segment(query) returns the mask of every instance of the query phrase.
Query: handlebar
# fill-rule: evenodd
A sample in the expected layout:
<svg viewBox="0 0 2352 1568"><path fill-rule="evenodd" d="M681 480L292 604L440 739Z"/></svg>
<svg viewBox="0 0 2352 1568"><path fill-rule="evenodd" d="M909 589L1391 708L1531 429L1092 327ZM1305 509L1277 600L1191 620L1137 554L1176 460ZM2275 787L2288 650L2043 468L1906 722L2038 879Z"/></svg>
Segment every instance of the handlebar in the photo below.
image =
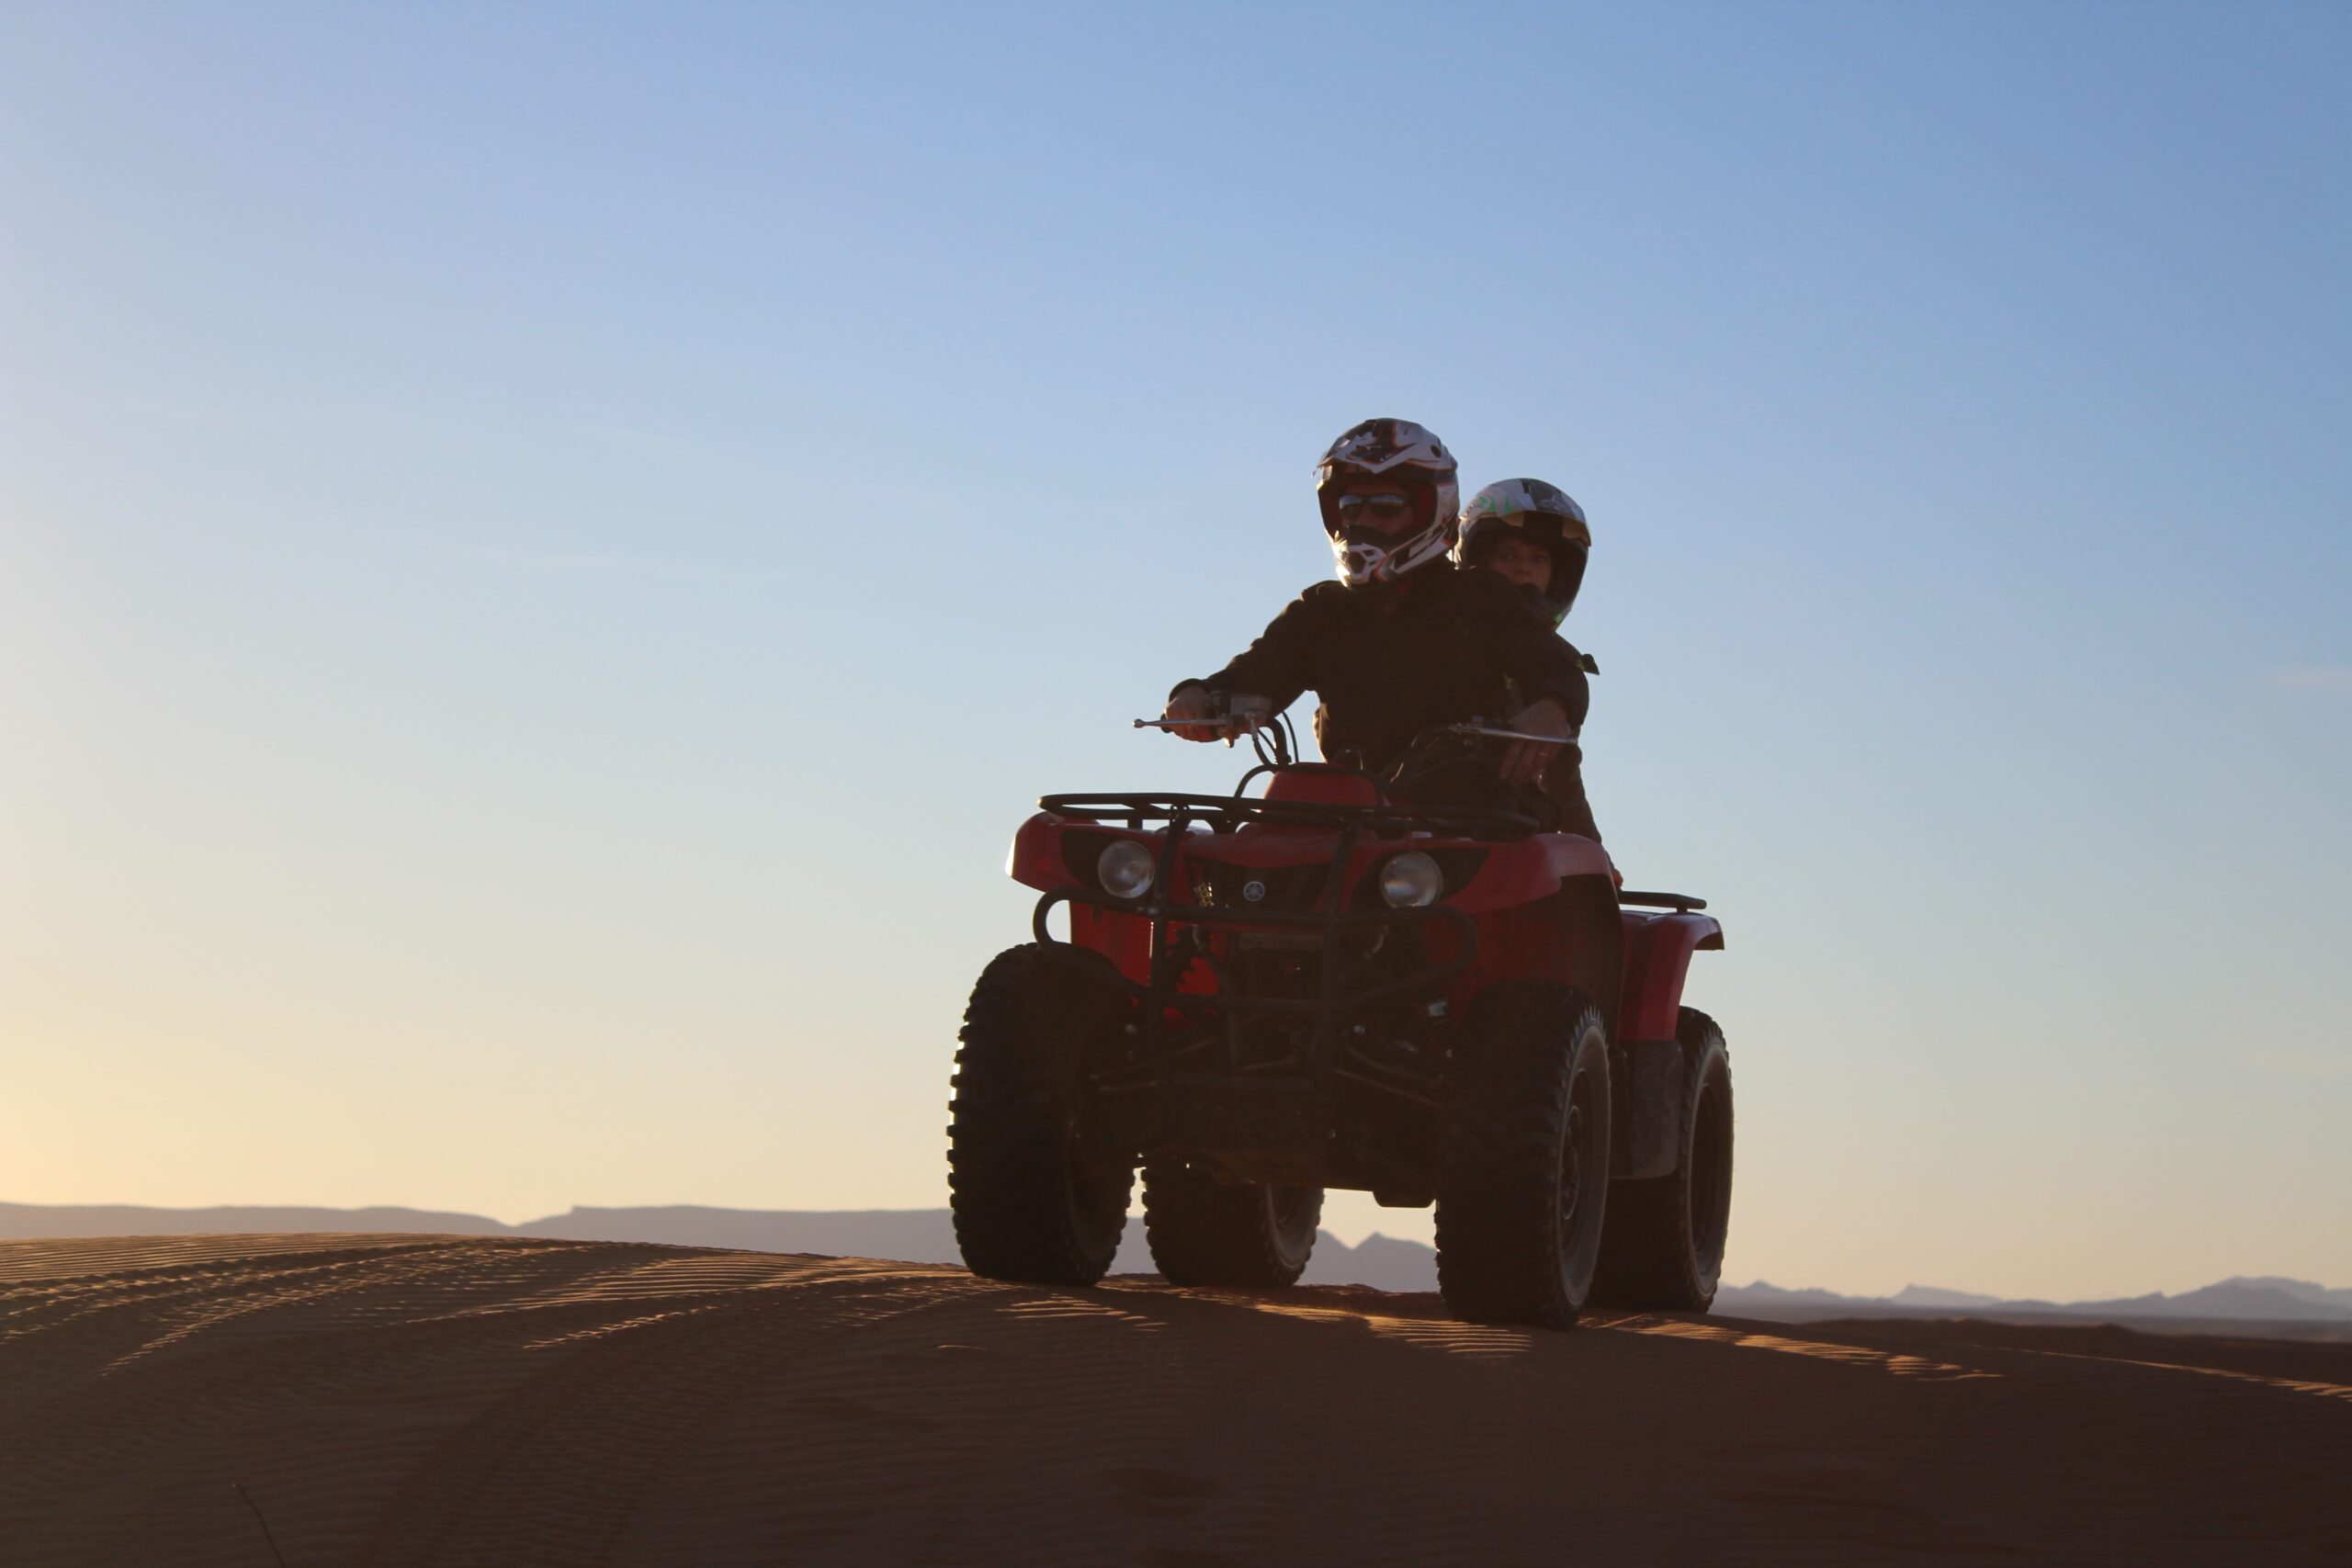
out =
<svg viewBox="0 0 2352 1568"><path fill-rule="evenodd" d="M1544 735L1470 722L1433 727L1416 739L1416 746L1424 739L1449 734L1522 740L1555 745L1576 743L1577 733L1573 729L1566 736Z"/></svg>
<svg viewBox="0 0 2352 1568"><path fill-rule="evenodd" d="M1229 694L1218 693L1220 712L1198 719L1134 718L1132 728L1169 731L1206 727L1219 729L1229 750L1238 737L1247 735L1265 768L1287 767L1302 760L1296 736L1286 713L1265 713L1253 710L1233 711ZM1566 736L1537 734L1474 720L1432 726L1420 732L1404 750L1394 774L1433 742L1454 737L1524 741L1547 746L1575 744L1578 734L1573 727Z"/></svg>
<svg viewBox="0 0 2352 1568"><path fill-rule="evenodd" d="M1546 744L1570 744L1578 739L1574 729L1566 737L1533 733L1469 722L1432 726L1415 738L1414 746L1442 736L1457 735L1532 741ZM1132 728L1169 730L1205 727L1230 727L1235 734L1225 737L1229 746L1236 735L1275 729L1274 723L1260 716L1227 715L1197 719L1132 719Z"/></svg>

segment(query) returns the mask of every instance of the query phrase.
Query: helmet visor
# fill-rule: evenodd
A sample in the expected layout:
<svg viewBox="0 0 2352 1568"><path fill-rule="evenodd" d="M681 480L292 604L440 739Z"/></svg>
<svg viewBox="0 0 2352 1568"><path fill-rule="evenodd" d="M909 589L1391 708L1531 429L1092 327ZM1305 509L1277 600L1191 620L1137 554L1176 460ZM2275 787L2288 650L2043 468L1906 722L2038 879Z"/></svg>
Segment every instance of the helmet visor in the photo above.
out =
<svg viewBox="0 0 2352 1568"><path fill-rule="evenodd" d="M1408 531L1415 524L1416 508L1412 497L1401 491L1351 491L1334 498L1329 513L1333 535L1365 530L1385 537L1394 537Z"/></svg>

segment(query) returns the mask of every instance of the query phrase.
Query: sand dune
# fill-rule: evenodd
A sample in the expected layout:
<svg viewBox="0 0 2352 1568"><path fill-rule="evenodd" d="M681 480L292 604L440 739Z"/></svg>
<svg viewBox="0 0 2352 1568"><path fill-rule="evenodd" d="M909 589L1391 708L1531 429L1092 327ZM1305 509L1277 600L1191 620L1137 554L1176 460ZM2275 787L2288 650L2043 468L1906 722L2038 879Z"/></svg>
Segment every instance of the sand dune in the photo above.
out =
<svg viewBox="0 0 2352 1568"><path fill-rule="evenodd" d="M998 1286L944 1267L522 1238L318 1235L30 1242L0 1245L0 1560L17 1564L270 1564L263 1519L288 1565L841 1562L1832 1563L1989 1557L2021 1562L2281 1563L2351 1556L2352 1347L2143 1337L2112 1329L1895 1322L1804 1326L1620 1315L1562 1337L1452 1324L1432 1298L1329 1288L1257 1297L1120 1280L1089 1293Z"/></svg>

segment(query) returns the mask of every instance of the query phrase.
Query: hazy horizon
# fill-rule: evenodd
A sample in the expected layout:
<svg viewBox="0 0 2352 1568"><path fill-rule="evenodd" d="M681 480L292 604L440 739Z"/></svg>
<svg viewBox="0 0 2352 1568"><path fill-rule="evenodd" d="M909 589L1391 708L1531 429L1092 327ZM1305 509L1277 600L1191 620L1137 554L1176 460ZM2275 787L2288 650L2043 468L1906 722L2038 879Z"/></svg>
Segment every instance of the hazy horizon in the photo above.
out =
<svg viewBox="0 0 2352 1568"><path fill-rule="evenodd" d="M958 1262L949 1209L771 1210L688 1205L571 1206L558 1212L512 1221L465 1211L418 1211L401 1204L343 1209L291 1204L173 1209L131 1205L30 1206L0 1200L0 1241L146 1235L282 1235L313 1233L503 1235L560 1240L645 1242L672 1246L938 1263ZM1923 1307L1978 1305L2022 1308L2036 1303L2067 1312L2100 1310L2165 1295L2151 1321L2187 1314L2258 1322L2352 1324L2352 1288L2270 1273L2210 1280L2186 1292L2136 1292L2069 1302L2038 1292L2003 1298L1951 1280L1917 1280L1870 1295L1828 1292L1807 1280L1725 1280L1714 1310L1734 1316L1771 1315L1773 1303L1834 1294L1834 1301ZM1351 1238L1326 1224L1302 1284L1363 1283L1385 1290L1430 1292L1439 1288L1431 1242L1374 1228ZM1137 1215L1132 1213L1111 1273L1156 1273ZM2212 1305L2215 1292L2232 1295L2233 1311ZM2267 1310L2255 1306L2247 1288L2262 1292ZM2282 1287L2315 1287L2321 1296Z"/></svg>
<svg viewBox="0 0 2352 1568"><path fill-rule="evenodd" d="M30 1203L383 1203L525 1217L579 1204L909 1210L944 1204L948 1060L972 976L1026 932L1031 897L1001 874L1011 832L1046 790L1229 786L1240 760L1127 728L1329 570L1309 468L1341 428L1373 414L1419 419L1461 454L1467 484L1534 474L1582 501L1597 541L1568 636L1598 659L1585 767L1600 828L1631 882L1709 897L1729 942L1693 965L1690 999L1722 1021L1738 1075L1738 1181L1726 1274L1882 1294L1917 1280L2054 1300L2177 1291L2238 1274L2352 1281L2352 12L2317 6L1832 6L568 7L197 8L21 3L0 14L0 1199ZM1429 1216L1334 1195L1331 1230L1428 1237Z"/></svg>

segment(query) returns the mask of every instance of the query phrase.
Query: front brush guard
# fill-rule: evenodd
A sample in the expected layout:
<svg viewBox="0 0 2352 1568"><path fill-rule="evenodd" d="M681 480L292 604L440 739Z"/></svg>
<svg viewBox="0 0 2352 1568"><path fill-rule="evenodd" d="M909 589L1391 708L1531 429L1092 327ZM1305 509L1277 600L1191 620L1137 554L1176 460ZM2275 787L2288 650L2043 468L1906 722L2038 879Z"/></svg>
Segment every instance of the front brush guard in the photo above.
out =
<svg viewBox="0 0 2352 1568"><path fill-rule="evenodd" d="M1123 1066L1091 1081L1092 1136L1148 1157L1154 1149L1202 1152L1242 1179L1317 1182L1328 1168L1343 1079L1418 1120L1440 1108L1437 1057L1417 1071L1365 1055L1366 1010L1385 1001L1430 993L1478 960L1477 923L1464 911L1448 907L1345 909L1352 854L1366 837L1419 831L1514 838L1535 825L1506 813L1409 811L1383 807L1184 795L1057 795L1040 801L1046 812L1080 821L1121 821L1132 832L1160 823L1153 884L1142 897L1129 900L1080 883L1044 892L1033 911L1032 931L1043 953L1117 987L1136 1010L1125 1032L1132 1044ZM1176 864L1195 821L1225 833L1250 825L1324 828L1337 834L1322 891L1309 910L1267 910L1169 902ZM1309 932L1321 957L1312 997L1238 995L1239 971L1196 939L1177 942L1176 932ZM1148 922L1148 976L1140 981L1102 963L1100 952L1052 935L1047 917L1067 903ZM1410 973L1366 978L1361 932L1419 934L1434 920L1457 937L1451 956L1430 963L1423 946ZM1276 1062L1245 1062L1241 1032L1257 1018L1277 1025L1290 1043ZM1344 1140L1356 1165L1386 1168L1380 1141L1357 1133ZM1180 990L1193 964L1205 958L1219 987L1211 993ZM1221 1055L1202 1034L1225 1036Z"/></svg>
<svg viewBox="0 0 2352 1568"><path fill-rule="evenodd" d="M1442 906L1363 911L1254 911L1124 900L1101 891L1071 886L1043 894L1033 914L1033 934L1049 956L1086 965L1089 975L1114 982L1150 1009L1191 1011L1211 1016L1238 1013L1312 1015L1319 1027L1336 1022L1339 1016L1395 997L1428 990L1476 962L1479 951L1476 922L1464 912ZM1316 931L1322 936L1322 994L1314 998L1263 998L1176 990L1193 955L1175 952L1168 937L1173 927ZM1403 976L1355 989L1340 988L1343 937L1351 931L1419 924L1431 920L1446 922L1461 939L1454 956ZM1094 908L1144 918L1151 921L1151 982L1138 982L1078 955L1092 952L1052 936L1047 925L1051 910L1065 903L1081 903Z"/></svg>
<svg viewBox="0 0 2352 1568"><path fill-rule="evenodd" d="M1364 837L1418 830L1516 837L1536 829L1537 824L1517 814L1476 808L1419 809L1232 795L1109 794L1045 795L1040 807L1061 818L1097 822L1119 820L1136 832L1148 822L1162 823L1150 893L1137 902L1077 885L1043 895L1033 915L1033 934L1047 953L1075 960L1075 950L1049 934L1046 919L1053 908L1065 902L1144 918L1151 923L1149 983L1115 976L1127 994L1147 1003L1154 1019L1169 1009L1204 1014L1308 1014L1319 1041L1342 1011L1431 987L1476 962L1479 944L1475 922L1464 911L1442 907L1353 911L1340 908L1351 853ZM1311 911L1255 911L1164 903L1179 850L1196 821L1221 834L1248 825L1327 828L1337 834L1321 908ZM1307 930L1322 935L1321 994L1313 998L1258 998L1177 991L1191 956L1173 953L1169 932L1176 926ZM1452 926L1461 940L1453 958L1358 990L1340 990L1339 967L1344 934L1353 930L1416 924L1435 919Z"/></svg>

